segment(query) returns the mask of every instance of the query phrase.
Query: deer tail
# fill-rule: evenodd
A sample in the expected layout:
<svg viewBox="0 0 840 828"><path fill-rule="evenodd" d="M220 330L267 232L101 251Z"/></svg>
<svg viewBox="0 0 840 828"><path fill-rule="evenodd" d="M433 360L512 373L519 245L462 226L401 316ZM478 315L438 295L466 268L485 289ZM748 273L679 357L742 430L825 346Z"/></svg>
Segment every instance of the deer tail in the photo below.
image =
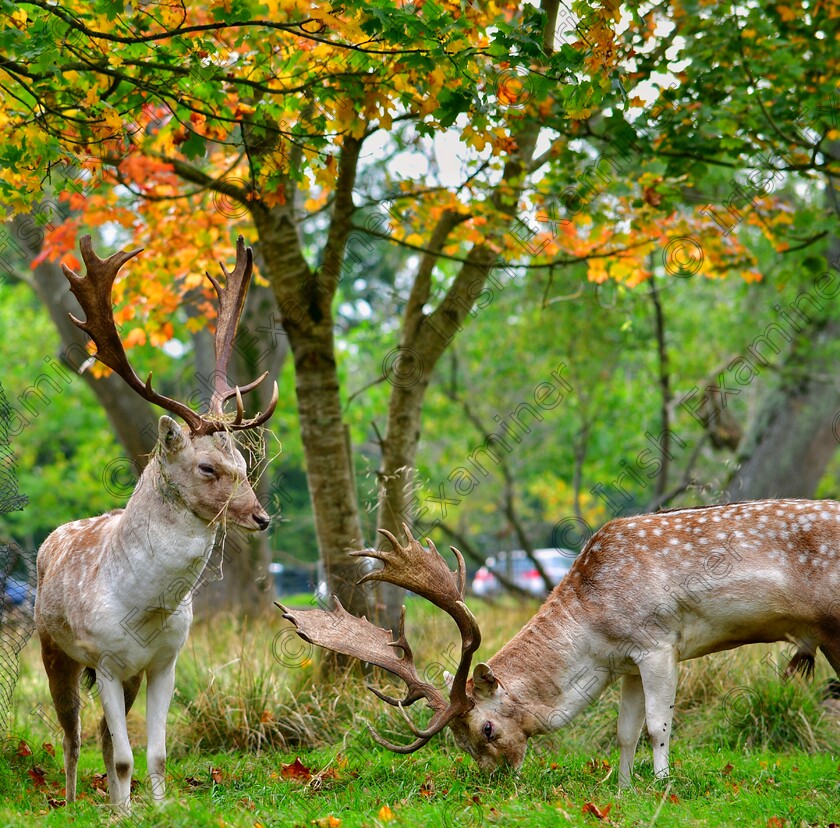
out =
<svg viewBox="0 0 840 828"><path fill-rule="evenodd" d="M94 668L86 667L84 670L82 677L82 685L86 690L91 691L96 681L96 672Z"/></svg>
<svg viewBox="0 0 840 828"><path fill-rule="evenodd" d="M800 647L793 655L784 671L783 675L785 679L789 679L798 672L805 680L810 681L813 677L815 665L815 656L813 652L807 649Z"/></svg>

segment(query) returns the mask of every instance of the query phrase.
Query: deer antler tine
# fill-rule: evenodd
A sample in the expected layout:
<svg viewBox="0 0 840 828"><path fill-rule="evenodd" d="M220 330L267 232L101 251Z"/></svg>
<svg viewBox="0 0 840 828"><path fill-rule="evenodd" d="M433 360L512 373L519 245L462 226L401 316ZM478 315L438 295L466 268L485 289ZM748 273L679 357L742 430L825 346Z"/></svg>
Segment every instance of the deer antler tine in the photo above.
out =
<svg viewBox="0 0 840 828"><path fill-rule="evenodd" d="M383 737L368 723L367 726L371 735L378 744L393 752L401 754L407 754L415 752L429 742L432 737L419 738L408 745L398 745L387 740Z"/></svg>
<svg viewBox="0 0 840 828"><path fill-rule="evenodd" d="M402 702L398 702L396 706L401 715L408 725L410 729L415 736L424 737L429 735L416 726L416 725L406 710L405 710Z"/></svg>
<svg viewBox="0 0 840 828"><path fill-rule="evenodd" d="M381 700L392 706L396 706L400 704L404 704L405 700L388 695L371 685L366 685L367 689L371 691L376 696Z"/></svg>
<svg viewBox="0 0 840 828"><path fill-rule="evenodd" d="M455 554L457 562L458 584L458 590L462 600L464 600L466 584L466 565L462 554L458 549L453 546L450 546L450 550Z"/></svg>
<svg viewBox="0 0 840 828"><path fill-rule="evenodd" d="M244 407L242 397L242 395L238 386L236 386L235 391L236 398L237 404L237 413L233 425L240 425L242 422L244 414Z"/></svg>
<svg viewBox="0 0 840 828"><path fill-rule="evenodd" d="M394 548L398 550L400 549L400 545L397 539L388 529L381 528L377 531L386 538L387 538Z"/></svg>

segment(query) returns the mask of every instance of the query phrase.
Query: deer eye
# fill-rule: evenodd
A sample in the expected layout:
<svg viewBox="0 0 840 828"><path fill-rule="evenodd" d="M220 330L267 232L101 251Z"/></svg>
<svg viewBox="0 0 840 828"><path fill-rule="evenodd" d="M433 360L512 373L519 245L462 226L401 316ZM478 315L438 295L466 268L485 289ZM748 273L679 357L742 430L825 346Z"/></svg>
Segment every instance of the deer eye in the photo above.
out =
<svg viewBox="0 0 840 828"><path fill-rule="evenodd" d="M484 725L482 731L487 740L490 741L492 740L495 734L495 729L492 723L488 721Z"/></svg>
<svg viewBox="0 0 840 828"><path fill-rule="evenodd" d="M216 471L213 465L202 463L198 467L200 473L206 476L211 477L216 477Z"/></svg>

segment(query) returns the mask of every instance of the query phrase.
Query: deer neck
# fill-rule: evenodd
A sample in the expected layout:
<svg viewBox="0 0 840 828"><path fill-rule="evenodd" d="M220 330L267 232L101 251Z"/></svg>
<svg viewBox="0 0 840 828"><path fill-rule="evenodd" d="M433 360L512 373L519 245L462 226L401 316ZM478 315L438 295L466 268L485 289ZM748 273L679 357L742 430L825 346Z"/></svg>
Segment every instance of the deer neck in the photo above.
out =
<svg viewBox="0 0 840 828"><path fill-rule="evenodd" d="M140 584L154 584L158 593L160 584L178 584L180 595L173 595L173 605L170 609L174 610L183 599L185 592L194 587L211 553L218 527L197 516L188 508L176 489L167 478L164 468L157 457L153 456L143 473L115 528L110 546L115 566Z"/></svg>
<svg viewBox="0 0 840 828"><path fill-rule="evenodd" d="M563 582L551 595L536 614L488 663L503 687L515 700L525 714L529 735L551 732L565 725L599 696L614 677L601 658L592 630L586 622L586 612L570 584Z"/></svg>

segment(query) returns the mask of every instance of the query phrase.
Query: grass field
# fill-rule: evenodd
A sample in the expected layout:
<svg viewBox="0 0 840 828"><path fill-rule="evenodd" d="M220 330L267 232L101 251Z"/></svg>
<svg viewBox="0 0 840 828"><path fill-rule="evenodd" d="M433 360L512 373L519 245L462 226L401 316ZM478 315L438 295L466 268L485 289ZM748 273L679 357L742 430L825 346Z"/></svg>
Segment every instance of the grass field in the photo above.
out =
<svg viewBox="0 0 840 828"><path fill-rule="evenodd" d="M232 620L196 625L178 664L177 692L170 714L168 802L160 809L147 803L143 691L129 719L136 766L133 815L117 820L106 805L102 758L93 735L101 711L94 700L83 709L84 743L79 772L79 803L64 807L61 737L48 723L52 713L36 642L24 651L10 734L0 757L0 826L60 825L97 826L112 823L146 826L328 826L439 826L548 825L681 826L827 826L840 822L840 728L837 716L821 705L821 691L830 673L823 661L812 684L779 680L777 665L785 663L782 647L751 647L682 665L672 748L672 778L654 782L648 745L640 744L634 791L617 794L615 736L618 692L615 687L563 732L534 743L522 771L482 775L469 758L461 755L448 735L406 758L377 747L363 725L369 721L396 740L405 730L365 689L361 677L351 673L336 682L319 681L312 653L290 636L278 615L248 626ZM419 603L409 606L410 638L418 642L417 661L423 665L442 658L450 642L450 625ZM533 608L476 604L476 611L488 642L479 655L487 657L517 629Z"/></svg>

